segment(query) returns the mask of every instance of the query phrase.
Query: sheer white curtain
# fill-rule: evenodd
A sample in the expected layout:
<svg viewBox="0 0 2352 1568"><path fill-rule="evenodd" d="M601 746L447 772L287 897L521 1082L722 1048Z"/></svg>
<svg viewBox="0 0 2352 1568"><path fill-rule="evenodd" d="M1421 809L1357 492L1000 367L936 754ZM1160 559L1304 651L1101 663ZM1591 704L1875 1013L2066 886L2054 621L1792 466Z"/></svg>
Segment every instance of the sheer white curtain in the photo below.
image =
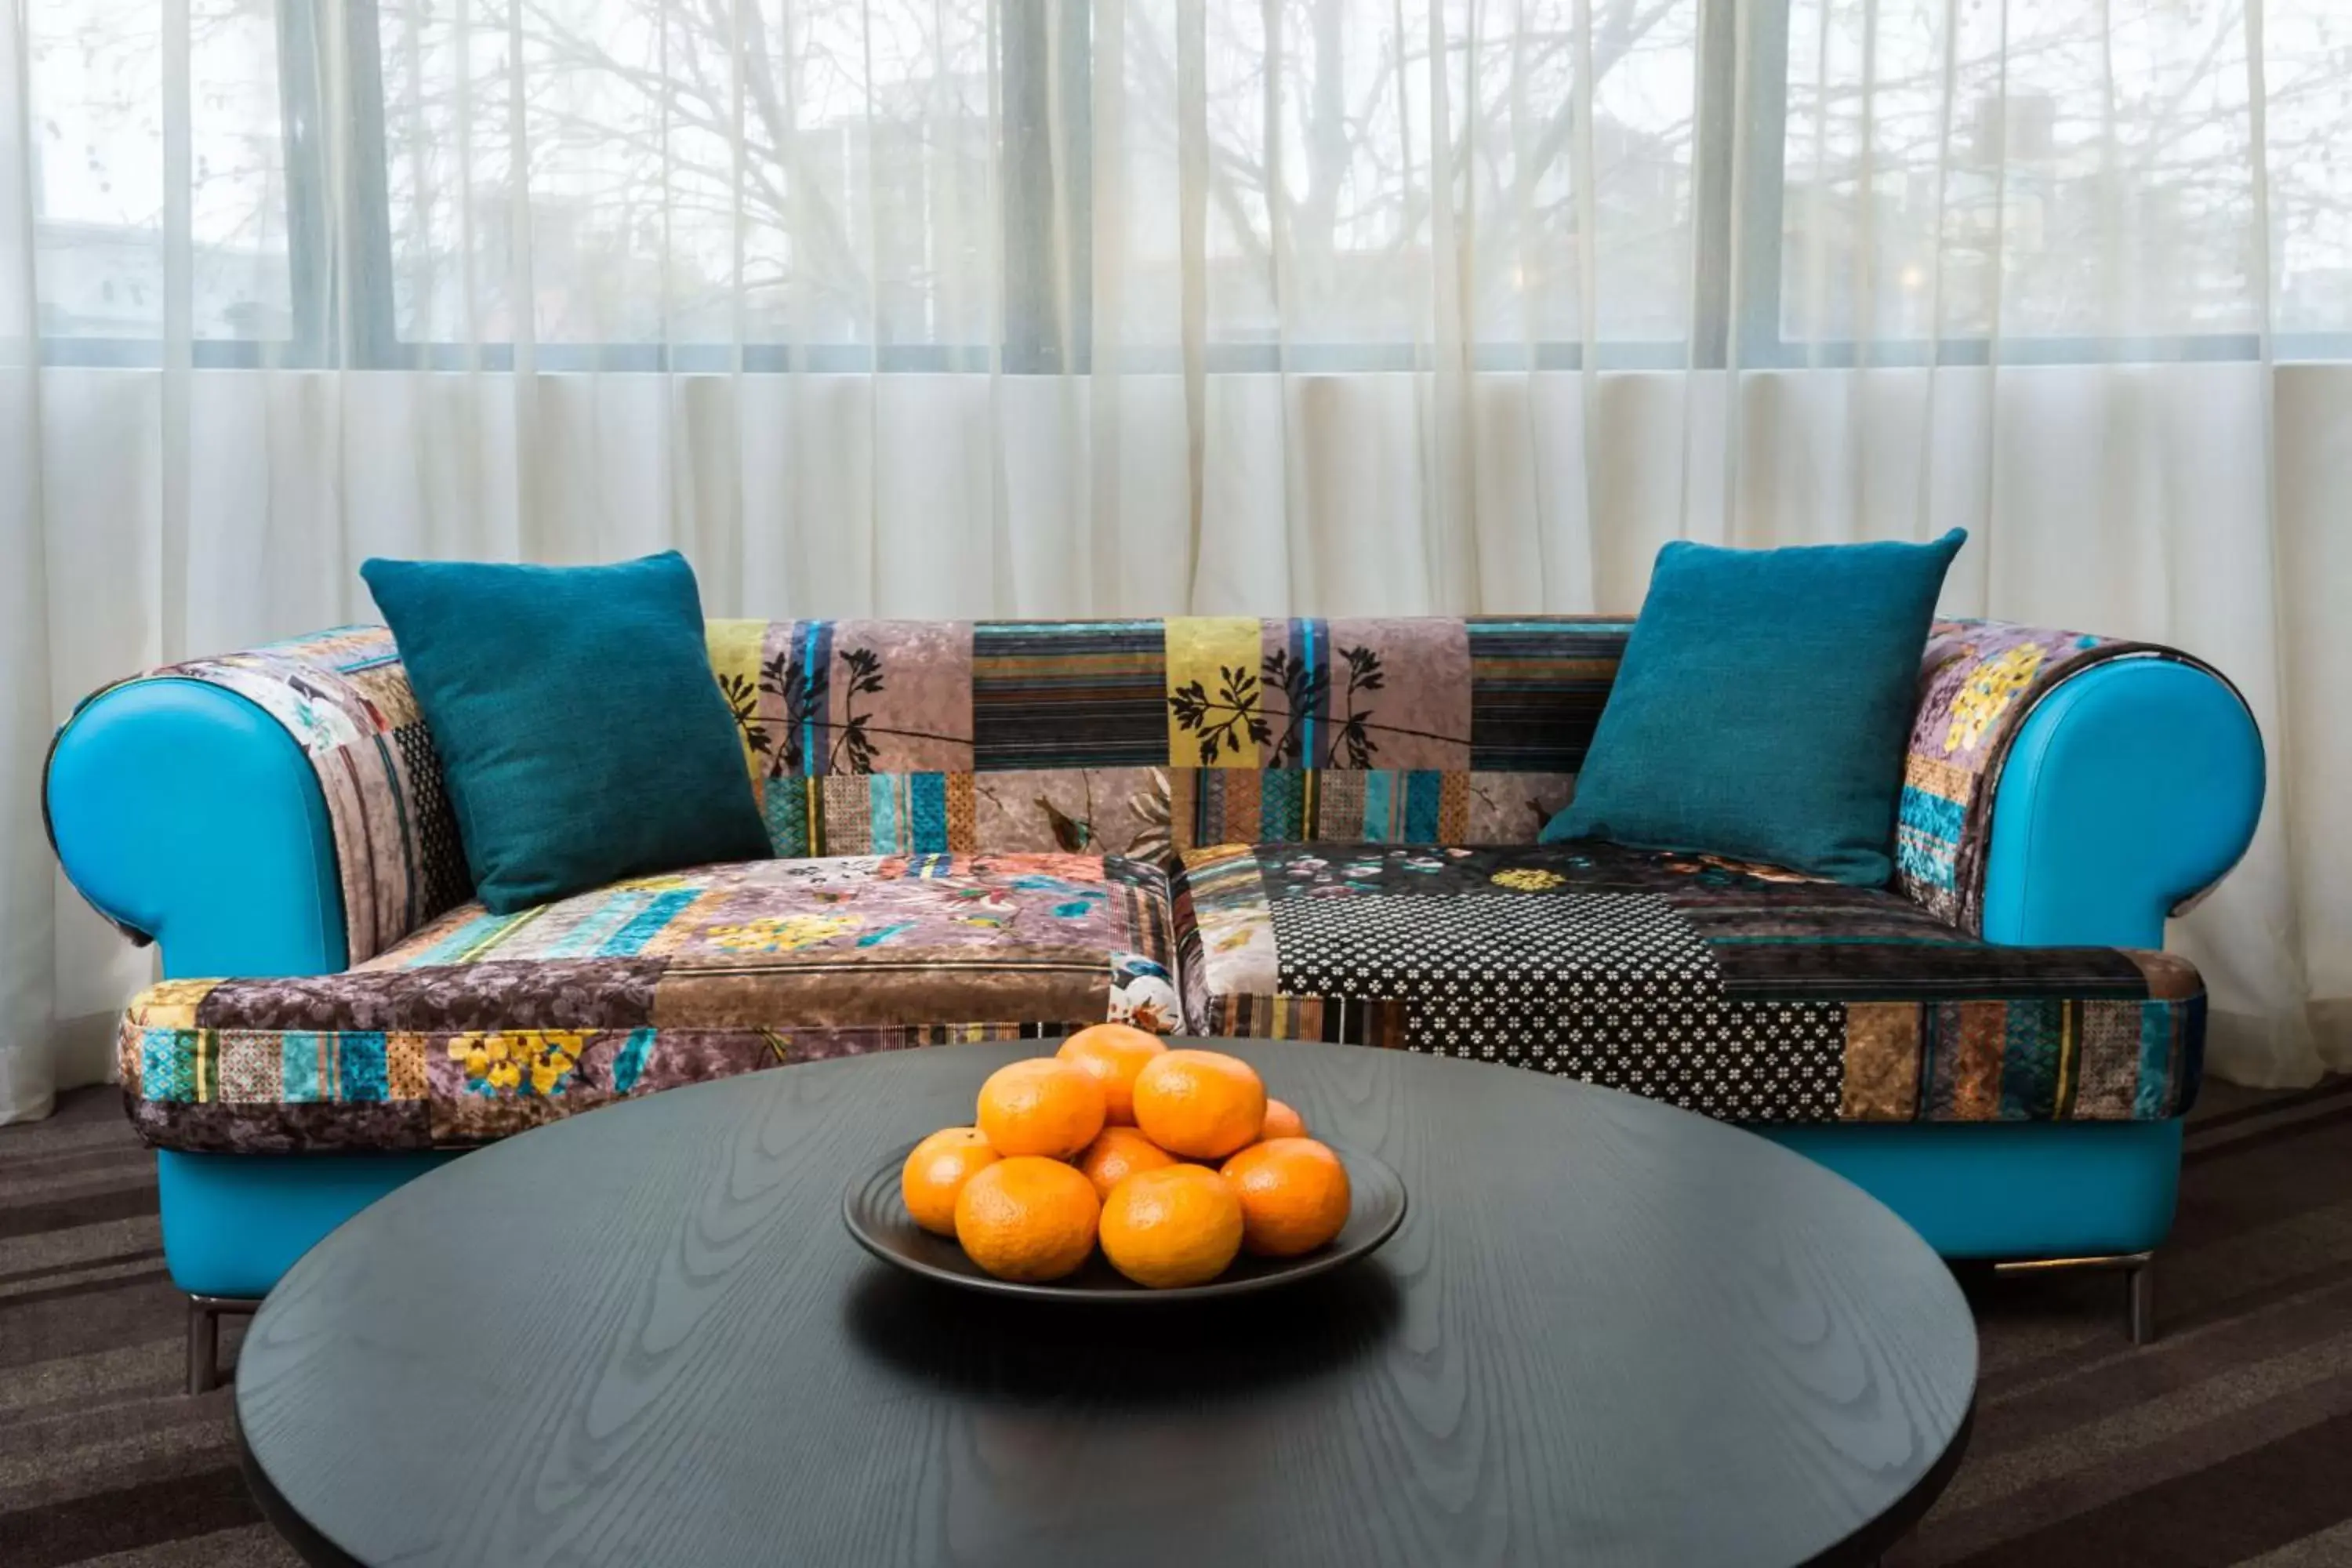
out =
<svg viewBox="0 0 2352 1568"><path fill-rule="evenodd" d="M2352 776L2352 629L2328 611L2352 583L2352 164L2332 156L2352 116L2352 19L2335 0L0 0L0 1118L40 1110L52 1085L103 1074L105 1019L144 967L56 884L37 825L37 771L47 735L81 691L143 664L370 615L352 568L371 552L587 560L677 543L696 560L712 613L947 615L1631 609L1658 542L1680 535L1754 544L1971 530L1946 608L2179 641L2224 667L2249 694L2271 743L2273 794L2250 861L2177 932L2213 984L2217 1068L2277 1082L2352 1061L2352 837L2326 784Z"/></svg>

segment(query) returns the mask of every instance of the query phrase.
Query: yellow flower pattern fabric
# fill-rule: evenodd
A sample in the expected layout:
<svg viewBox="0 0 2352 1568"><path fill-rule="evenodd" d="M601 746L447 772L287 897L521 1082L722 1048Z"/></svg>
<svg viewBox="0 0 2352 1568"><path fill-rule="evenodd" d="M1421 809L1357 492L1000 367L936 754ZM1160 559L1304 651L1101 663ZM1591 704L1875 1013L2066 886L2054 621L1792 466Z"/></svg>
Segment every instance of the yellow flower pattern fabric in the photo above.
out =
<svg viewBox="0 0 2352 1568"><path fill-rule="evenodd" d="M814 947L858 929L865 922L856 915L800 914L761 918L739 923L711 927L705 934L709 942L730 952L788 952Z"/></svg>
<svg viewBox="0 0 2352 1568"><path fill-rule="evenodd" d="M2153 658L2190 665L2221 679L2210 668L2173 648L2066 631L1987 621L1942 621L1934 626L1921 662L1917 706L1907 747L1897 821L1894 888L1969 936L1981 931L1986 858L1990 838L1993 786L2012 742L2042 700L2065 680L2100 664L2120 658Z"/></svg>
<svg viewBox="0 0 2352 1568"><path fill-rule="evenodd" d="M462 1065L469 1091L478 1094L527 1093L541 1099L556 1094L565 1086L577 1065L587 1038L585 1031L526 1029L465 1032L449 1037L446 1048L448 1058Z"/></svg>
<svg viewBox="0 0 2352 1568"><path fill-rule="evenodd" d="M2031 685L2044 660L2047 651L2038 643L2026 643L2009 648L1978 664L1952 701L1950 721L1942 747L1947 754L1977 745L1991 726Z"/></svg>

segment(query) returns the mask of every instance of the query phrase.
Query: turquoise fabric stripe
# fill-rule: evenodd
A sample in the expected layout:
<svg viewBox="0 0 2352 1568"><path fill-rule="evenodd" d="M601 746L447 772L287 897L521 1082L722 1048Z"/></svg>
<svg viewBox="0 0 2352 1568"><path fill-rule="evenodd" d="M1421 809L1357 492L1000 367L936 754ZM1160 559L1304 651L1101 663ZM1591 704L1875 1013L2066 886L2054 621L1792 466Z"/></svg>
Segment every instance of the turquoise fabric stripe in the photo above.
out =
<svg viewBox="0 0 2352 1568"><path fill-rule="evenodd" d="M1376 769L1364 774L1365 793L1362 834L1367 840L1388 842L1396 839L1395 795L1395 771Z"/></svg>
<svg viewBox="0 0 2352 1568"><path fill-rule="evenodd" d="M1928 886L1948 889L1956 885L1956 846L1951 842L1934 839L1906 826L1898 829L1895 862L1901 874Z"/></svg>
<svg viewBox="0 0 2352 1568"><path fill-rule="evenodd" d="M1933 887L1949 889L1955 885L1957 847L1965 825L1966 812L1961 803L1906 784L1899 799L1895 861L1899 871L1906 877Z"/></svg>
<svg viewBox="0 0 2352 1568"><path fill-rule="evenodd" d="M1328 638L1323 622L1313 618L1301 617L1291 621L1292 652L1301 668L1311 673L1319 671ZM1321 763L1320 738L1317 725L1317 715L1310 704L1306 713L1295 716L1298 726L1300 767L1312 769Z"/></svg>
<svg viewBox="0 0 2352 1568"><path fill-rule="evenodd" d="M286 1103L314 1103L327 1099L320 1081L319 1036L310 1032L288 1032L280 1037L282 1085L279 1098Z"/></svg>
<svg viewBox="0 0 2352 1568"><path fill-rule="evenodd" d="M2136 1086L2134 1113L2137 1119L2153 1121L2163 1113L2173 1041L2178 1026L2173 1003L2151 1001L2142 1006L2139 1062Z"/></svg>
<svg viewBox="0 0 2352 1568"><path fill-rule="evenodd" d="M339 1036L339 1099L343 1102L381 1101L388 1100L387 1044L385 1035L380 1032L351 1032Z"/></svg>
<svg viewBox="0 0 2352 1568"><path fill-rule="evenodd" d="M467 953L515 922L517 917L484 914L466 922L426 951L405 961L403 966L411 968L433 966L457 962Z"/></svg>
<svg viewBox="0 0 2352 1568"><path fill-rule="evenodd" d="M894 775L876 774L869 777L867 788L871 849L878 855L908 852L920 847L904 841L898 814Z"/></svg>
<svg viewBox="0 0 2352 1568"><path fill-rule="evenodd" d="M1434 770L1415 770L1406 773L1406 801L1403 842L1422 844L1436 843L1438 839L1443 773Z"/></svg>
<svg viewBox="0 0 2352 1568"><path fill-rule="evenodd" d="M651 1026L633 1029L614 1057L612 1071L613 1087L616 1092L625 1094L631 1092L642 1073L656 1043L656 1032Z"/></svg>
<svg viewBox="0 0 2352 1568"><path fill-rule="evenodd" d="M1946 840L1958 841L1965 824L1966 811L1962 803L1906 784L1902 790L1898 819L1903 826L1930 834Z"/></svg>
<svg viewBox="0 0 2352 1568"><path fill-rule="evenodd" d="M1499 634L1561 635L1565 632L1586 636L1630 631L1635 623L1630 619L1576 619L1566 625L1559 616L1527 620L1478 617L1468 620L1467 626L1471 637Z"/></svg>
<svg viewBox="0 0 2352 1568"><path fill-rule="evenodd" d="M564 959L591 956L603 950L604 944L643 910L653 895L642 889L628 889L614 893L568 932L549 945L541 955L547 959Z"/></svg>
<svg viewBox="0 0 2352 1568"><path fill-rule="evenodd" d="M193 1047L196 1031L156 1026L143 1029L141 1045L141 1097L148 1100L168 1102L194 1102Z"/></svg>
<svg viewBox="0 0 2352 1568"><path fill-rule="evenodd" d="M911 839L913 848L932 853L949 850L946 775L935 772L908 775Z"/></svg>
<svg viewBox="0 0 2352 1568"><path fill-rule="evenodd" d="M802 744L803 773L813 776L830 771L825 764L824 737L819 727L824 714L821 707L814 706L803 715ZM800 667L803 672L824 672L829 668L830 622L814 621L803 623Z"/></svg>
<svg viewBox="0 0 2352 1568"><path fill-rule="evenodd" d="M695 889L677 889L658 894L599 948L597 956L634 956L667 925L673 917L700 896Z"/></svg>

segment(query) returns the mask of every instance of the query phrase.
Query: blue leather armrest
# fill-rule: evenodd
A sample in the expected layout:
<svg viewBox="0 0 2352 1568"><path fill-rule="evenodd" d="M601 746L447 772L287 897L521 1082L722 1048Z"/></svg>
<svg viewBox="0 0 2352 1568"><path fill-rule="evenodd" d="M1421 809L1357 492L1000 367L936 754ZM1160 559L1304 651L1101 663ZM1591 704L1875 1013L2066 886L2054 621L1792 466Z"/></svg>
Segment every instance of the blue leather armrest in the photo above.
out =
<svg viewBox="0 0 2352 1568"><path fill-rule="evenodd" d="M284 727L256 704L215 684L168 677L132 681L103 691L75 712L53 747L46 782L46 805L55 847L68 879L102 914L159 942L165 977L328 973L346 967L347 943L340 879L327 807L311 763Z"/></svg>
<svg viewBox="0 0 2352 1568"><path fill-rule="evenodd" d="M2124 658L2095 666L2054 688L2021 723L1996 784L1985 875L1982 934L1987 941L2017 944L2162 947L2165 919L2179 902L2210 886L2241 858L2252 838L2264 792L2264 760L2260 732L2238 694L2204 669L2168 658Z"/></svg>

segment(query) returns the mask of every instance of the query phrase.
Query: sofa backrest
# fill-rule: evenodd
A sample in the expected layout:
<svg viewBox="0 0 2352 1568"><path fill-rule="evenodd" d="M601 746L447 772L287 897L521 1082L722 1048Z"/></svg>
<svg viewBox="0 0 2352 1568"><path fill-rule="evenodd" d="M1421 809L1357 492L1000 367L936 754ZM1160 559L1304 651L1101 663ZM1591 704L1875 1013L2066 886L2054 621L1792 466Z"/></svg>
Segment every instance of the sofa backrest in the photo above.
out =
<svg viewBox="0 0 2352 1568"><path fill-rule="evenodd" d="M1064 621L723 620L708 624L710 661L742 736L746 768L780 857L1072 848L1148 857L1234 842L1528 843L1568 799L1606 701L1632 624L1622 617L1224 618ZM233 689L277 719L307 753L325 797L352 962L360 963L468 895L464 861L431 739L387 630L345 627L148 673ZM1925 649L1896 836L1896 889L1969 932L1979 929L1992 789L2011 735L2057 683L2115 657L2187 658L2150 645L1991 622L1941 622Z"/></svg>
<svg viewBox="0 0 2352 1568"><path fill-rule="evenodd" d="M779 855L1080 848L1146 854L1234 841L1528 842L1566 800L1608 692L1631 623L1603 618L1187 619L954 623L868 620L712 622L709 643L714 668L741 728L764 818Z"/></svg>

